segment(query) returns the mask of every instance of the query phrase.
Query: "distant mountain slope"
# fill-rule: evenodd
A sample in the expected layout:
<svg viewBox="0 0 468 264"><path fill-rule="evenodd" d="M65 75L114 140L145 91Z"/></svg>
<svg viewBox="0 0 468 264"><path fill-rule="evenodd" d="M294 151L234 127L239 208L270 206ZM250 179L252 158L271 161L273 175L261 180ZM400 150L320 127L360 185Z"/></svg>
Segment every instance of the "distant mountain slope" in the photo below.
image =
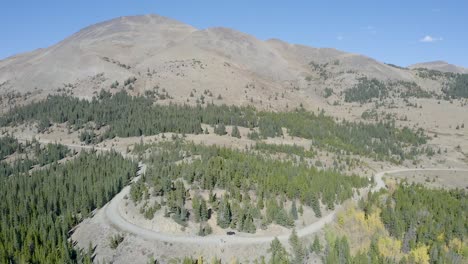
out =
<svg viewBox="0 0 468 264"><path fill-rule="evenodd" d="M322 100L325 88L332 89L337 93L353 86L363 77L395 82L415 82L427 91L442 91L441 81L433 79L424 80L413 70L391 66L362 55L348 53L328 48L316 48L291 44L278 40L262 41L253 36L228 28L210 28L201 30L174 20L156 15L143 15L117 18L87 27L53 46L14 56L0 61L0 94L20 94L38 98L53 93L66 93L85 98L90 98L103 88L127 89L129 93L141 94L147 91L159 94L176 102L193 103L206 100L234 104L252 104L263 107L286 107L292 102L299 104L305 100Z"/></svg>
<svg viewBox="0 0 468 264"><path fill-rule="evenodd" d="M468 69L448 63L444 61L434 61L430 62L426 62L414 64L409 66L409 68L413 69L420 68L425 68L431 70L435 70L443 72L462 73L468 73Z"/></svg>

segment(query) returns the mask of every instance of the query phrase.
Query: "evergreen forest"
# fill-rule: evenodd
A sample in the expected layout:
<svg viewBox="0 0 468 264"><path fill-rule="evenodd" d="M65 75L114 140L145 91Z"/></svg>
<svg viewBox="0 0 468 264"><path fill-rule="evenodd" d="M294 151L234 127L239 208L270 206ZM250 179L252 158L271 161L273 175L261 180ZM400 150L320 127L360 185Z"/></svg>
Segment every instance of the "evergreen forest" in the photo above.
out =
<svg viewBox="0 0 468 264"><path fill-rule="evenodd" d="M70 237L70 230L94 210L101 207L123 188L135 174L137 169L137 164L124 158L119 154L112 152L101 154L83 151L65 163L56 162L71 153L64 145L52 144L44 146L34 143L21 144L9 137L4 137L0 139L2 155L24 152L31 152L29 158L19 159L14 162L1 161L0 178L0 250L0 263L91 263L92 256L73 247ZM31 166L43 166L36 169L30 171Z"/></svg>
<svg viewBox="0 0 468 264"><path fill-rule="evenodd" d="M147 159L148 169L145 175L131 187L130 198L136 203L143 203L142 214L149 212L150 219L156 210L164 210L164 214L182 225L190 219L199 222L207 221L213 213L217 213L217 224L223 228L230 228L255 234L257 227L266 228L271 222L287 227L293 227L294 223L301 211L302 206L310 206L318 217L322 216L322 205L331 210L352 196L358 189L369 185L369 179L353 175L344 175L332 170L318 170L302 162L296 163L276 159L249 151L242 151L214 146L195 145L178 140L173 143L169 142L159 143L148 149L151 153ZM155 204L147 203L153 195L158 198ZM208 199L201 198L203 193L208 193ZM193 208L185 206L190 199ZM221 195L215 191L223 190Z"/></svg>
<svg viewBox="0 0 468 264"><path fill-rule="evenodd" d="M283 136L283 127L292 136L311 139L314 145L332 151L344 151L381 160L388 160L395 163L400 163L407 159L414 159L422 153L420 146L426 143L427 137L421 129L414 130L407 127L397 128L394 121L379 122L375 123L351 122L344 120L338 120L326 115L323 110L317 114L300 108L289 112L272 112L258 111L252 107L241 107L209 104L205 107L173 104L165 105L154 104L152 99L142 96L131 96L124 92L111 93L102 91L99 95L90 101L69 96L61 95L50 96L45 100L15 108L0 118L0 126L5 126L19 124L30 121L37 122L39 131L45 131L53 123L66 123L69 129L85 129L80 136L81 140L86 143L97 143L103 140L117 136L122 137L149 135L170 132L185 134L195 134L204 133L200 124L208 124L214 126L216 134L225 135L225 125L240 126L250 128L252 132L249 137L256 138L262 138ZM234 137L240 137L237 130L233 129Z"/></svg>

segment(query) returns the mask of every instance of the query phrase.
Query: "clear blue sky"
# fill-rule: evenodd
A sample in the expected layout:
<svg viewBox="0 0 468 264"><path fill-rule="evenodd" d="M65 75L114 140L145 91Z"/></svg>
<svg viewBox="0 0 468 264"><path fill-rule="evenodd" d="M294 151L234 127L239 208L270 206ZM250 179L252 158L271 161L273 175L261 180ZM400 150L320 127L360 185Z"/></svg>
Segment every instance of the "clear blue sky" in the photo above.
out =
<svg viewBox="0 0 468 264"><path fill-rule="evenodd" d="M308 45L316 47L332 47L346 51L368 55L384 62L405 66L417 62L436 60L445 60L452 63L468 67L468 0L447 0L443 1L427 0L387 1L365 0L293 1L270 1L240 0L234 1L130 0L78 0L74 1L30 0L2 0L0 22L0 59L14 54L52 45L86 26L105 20L120 16L153 13L173 18L200 28L217 26L230 27L256 36L261 39L278 38L288 42Z"/></svg>

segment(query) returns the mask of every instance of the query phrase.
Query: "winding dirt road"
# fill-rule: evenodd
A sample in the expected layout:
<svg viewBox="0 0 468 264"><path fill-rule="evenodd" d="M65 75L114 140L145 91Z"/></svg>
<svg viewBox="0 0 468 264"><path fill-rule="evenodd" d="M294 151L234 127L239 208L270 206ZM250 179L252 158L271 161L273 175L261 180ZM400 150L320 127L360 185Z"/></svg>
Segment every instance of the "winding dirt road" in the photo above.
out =
<svg viewBox="0 0 468 264"><path fill-rule="evenodd" d="M143 228L129 222L121 216L118 206L125 195L129 193L130 186L126 186L123 190L110 201L104 208L106 217L109 222L120 230L128 232L148 240L156 240L169 242L201 244L206 245L219 245L219 243L234 244L249 244L270 243L276 236L264 236L252 237L237 235L230 236L226 235L211 235L206 237L168 234L154 231ZM468 171L463 169L446 169L442 168L414 169L403 168L386 171L383 171L375 174L375 185L371 191L377 191L382 188L386 188L385 184L382 178L386 174L390 174L411 171L435 171L439 170L460 171ZM332 222L335 218L337 212L340 207L337 207L334 211L308 226L296 231L300 237L312 234L322 229L327 224ZM290 233L277 236L279 240L284 241L288 240ZM142 166L139 175L143 172L146 167Z"/></svg>

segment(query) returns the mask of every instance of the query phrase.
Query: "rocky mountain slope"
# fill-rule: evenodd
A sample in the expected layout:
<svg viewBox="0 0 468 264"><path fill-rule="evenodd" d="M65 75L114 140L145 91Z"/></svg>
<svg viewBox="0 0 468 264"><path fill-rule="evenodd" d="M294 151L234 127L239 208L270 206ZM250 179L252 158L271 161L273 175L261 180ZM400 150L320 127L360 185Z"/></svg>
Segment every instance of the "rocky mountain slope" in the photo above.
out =
<svg viewBox="0 0 468 264"><path fill-rule="evenodd" d="M425 90L440 92L442 80L420 78L418 71L382 63L368 57L327 48L316 48L291 44L275 39L264 41L250 35L227 28L210 28L201 30L171 19L155 15L122 17L90 26L51 47L13 56L0 61L0 95L8 95L10 105L13 98L39 98L52 93L65 93L89 99L101 89L127 89L129 93L140 94L146 93L176 102L193 103L205 100L230 104L253 104L262 108L284 108L291 104L308 103L322 101L325 88L332 89L335 94L356 84L360 78L365 77L394 82L415 82Z"/></svg>

